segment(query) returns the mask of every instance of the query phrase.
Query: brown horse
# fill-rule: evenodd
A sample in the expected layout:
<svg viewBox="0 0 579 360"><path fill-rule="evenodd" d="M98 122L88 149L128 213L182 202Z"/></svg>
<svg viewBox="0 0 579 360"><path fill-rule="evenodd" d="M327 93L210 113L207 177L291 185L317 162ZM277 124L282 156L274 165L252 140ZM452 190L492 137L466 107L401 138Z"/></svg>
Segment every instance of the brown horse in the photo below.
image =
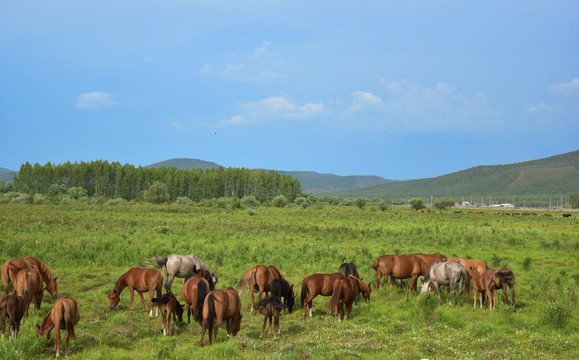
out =
<svg viewBox="0 0 579 360"><path fill-rule="evenodd" d="M52 309L44 318L40 325L37 325L37 336L46 336L46 339L50 339L50 333L54 327L55 331L55 335L54 348L56 352L56 357L59 357L60 335L60 330L65 329L65 356L68 357L69 353L69 344L70 338L76 339L74 330L74 326L78 323L80 317L76 301L70 297L61 297L56 300Z"/></svg>
<svg viewBox="0 0 579 360"><path fill-rule="evenodd" d="M131 311L134 310L134 291L137 291L143 304L151 317L152 317L154 305L152 301L155 292L157 293L157 297L161 297L163 277L161 273L158 270L133 267L120 277L116 283L114 289L108 294L109 302L109 308L112 309L116 307L120 300L120 294L125 287L128 287L130 292L131 307ZM151 300L150 307L151 305L150 311L143 297L142 293L148 291ZM158 306L156 315L158 317Z"/></svg>
<svg viewBox="0 0 579 360"><path fill-rule="evenodd" d="M336 280L344 277L341 273L323 274L319 273L310 275L303 278L302 282L301 297L301 306L303 310L302 320L306 315L306 308L309 304L309 315L312 316L312 302L315 297L319 295L326 296L332 295L333 291L333 285Z"/></svg>
<svg viewBox="0 0 579 360"><path fill-rule="evenodd" d="M25 311L25 303L22 297L14 295L7 295L0 300L0 319L2 323L1 330L2 334L6 333L5 332L5 318L9 317L10 321L9 326L9 331L11 328L10 337L17 339L21 320L24 315Z"/></svg>
<svg viewBox="0 0 579 360"><path fill-rule="evenodd" d="M187 305L188 313L188 324L190 321L191 313L193 313L194 321L202 323L202 311L206 296L210 291L210 284L207 279L194 275L187 279L182 289L182 297Z"/></svg>
<svg viewBox="0 0 579 360"><path fill-rule="evenodd" d="M478 271L481 276L483 276L489 268L487 264L484 261L476 259L467 259L456 257L450 257L452 258L447 258L447 261L457 261L463 265L468 271L474 270Z"/></svg>
<svg viewBox="0 0 579 360"><path fill-rule="evenodd" d="M25 318L28 318L28 310L33 298L35 299L35 309L40 309L43 296L43 284L41 276L37 268L32 266L31 268L25 269L18 272L14 281L15 294L21 296L25 303Z"/></svg>
<svg viewBox="0 0 579 360"><path fill-rule="evenodd" d="M476 307L477 298L479 300L481 310L483 307L483 298L485 291L484 280L482 275L480 275L478 271L474 269L467 269L467 271L471 277L472 281L474 299L473 308L477 308Z"/></svg>
<svg viewBox="0 0 579 360"><path fill-rule="evenodd" d="M156 303L160 310L162 317L162 327L163 335L166 335L170 333L171 321L171 316L176 323L178 318L182 322L183 309L183 305L180 304L176 298L173 293L170 292L165 294L158 298L153 298L151 303Z"/></svg>
<svg viewBox="0 0 579 360"><path fill-rule="evenodd" d="M374 260L371 266L375 269L377 274L376 287L378 290L383 276L384 276L383 283L385 285L389 275L396 279L403 279L412 278L410 287L416 297L417 293L417 280L418 276L424 276L428 270L428 266L419 256L413 255L384 255Z"/></svg>
<svg viewBox="0 0 579 360"><path fill-rule="evenodd" d="M57 280L45 264L42 261L30 256L25 259L16 259L18 258L11 259L5 262L2 267L2 279L5 290L5 295L8 295L9 287L9 282L14 280L19 271L33 267L36 267L42 277L43 281L46 285L46 290L53 296L57 294Z"/></svg>
<svg viewBox="0 0 579 360"><path fill-rule="evenodd" d="M214 275L210 271L201 269L194 274L195 275L206 280L208 282L210 291L211 291L215 290ZM188 279L190 278L186 278L186 282Z"/></svg>
<svg viewBox="0 0 579 360"><path fill-rule="evenodd" d="M237 288L240 294L242 294L248 286L251 290L251 307L250 314L253 314L254 310L254 292L258 292L258 302L260 301L263 293L265 292L266 297L271 290L271 284L272 280L280 278L286 280L285 276L273 265L266 266L262 265L256 265L246 271L238 283Z"/></svg>
<svg viewBox="0 0 579 360"><path fill-rule="evenodd" d="M507 288L511 289L510 290L514 308L516 306L515 299L515 294L514 290L515 286L515 275L511 270L507 269L502 269L496 270L490 269L484 274L489 284L484 283L490 289L487 292L487 297L491 291L493 295L493 300L492 309L494 309L496 304L496 288L502 288L503 294L503 299L505 304L509 303L508 301Z"/></svg>
<svg viewBox="0 0 579 360"><path fill-rule="evenodd" d="M286 306L282 302L280 297L275 296L271 295L266 297L260 301L257 307L258 312L264 315L264 320L260 337L261 340L267 324L267 320L269 319L269 329L268 333L271 333L272 319L274 324L274 341L277 340L277 335L281 334L279 323L279 316L281 312Z"/></svg>
<svg viewBox="0 0 579 360"><path fill-rule="evenodd" d="M487 309L491 310L495 309L496 303L496 291L495 274L496 270L490 269L483 275L483 283L484 287L488 300L489 305Z"/></svg>
<svg viewBox="0 0 579 360"><path fill-rule="evenodd" d="M240 329L240 325L242 317L241 312L241 301L239 295L235 289L229 287L224 290L215 290L209 293L206 299L203 309L202 334L200 344L203 345L205 332L209 329L209 341L212 345L212 338L216 343L218 330L222 322L226 321L227 334L235 336Z"/></svg>
<svg viewBox="0 0 579 360"><path fill-rule="evenodd" d="M349 320L352 309L352 306L358 294L361 293L365 300L368 301L370 297L371 290L370 285L365 283L352 275L348 277L340 277L334 282L332 295L329 301L330 313L338 316L340 323L344 317L344 304L347 311L347 317Z"/></svg>

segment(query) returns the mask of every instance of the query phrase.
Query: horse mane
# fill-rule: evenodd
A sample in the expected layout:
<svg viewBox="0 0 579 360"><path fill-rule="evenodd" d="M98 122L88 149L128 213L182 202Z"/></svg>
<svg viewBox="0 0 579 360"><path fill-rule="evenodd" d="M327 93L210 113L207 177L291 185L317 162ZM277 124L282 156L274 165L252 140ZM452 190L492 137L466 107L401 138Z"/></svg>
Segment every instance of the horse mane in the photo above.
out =
<svg viewBox="0 0 579 360"><path fill-rule="evenodd" d="M40 329L43 333L45 331L45 327L48 320L51 315L52 311L52 308L48 313L43 319L40 325Z"/></svg>
<svg viewBox="0 0 579 360"><path fill-rule="evenodd" d="M126 276L128 272L126 272L119 278L115 284L114 290L113 290L116 294L120 295L120 293L124 287L122 289L121 286L121 282Z"/></svg>

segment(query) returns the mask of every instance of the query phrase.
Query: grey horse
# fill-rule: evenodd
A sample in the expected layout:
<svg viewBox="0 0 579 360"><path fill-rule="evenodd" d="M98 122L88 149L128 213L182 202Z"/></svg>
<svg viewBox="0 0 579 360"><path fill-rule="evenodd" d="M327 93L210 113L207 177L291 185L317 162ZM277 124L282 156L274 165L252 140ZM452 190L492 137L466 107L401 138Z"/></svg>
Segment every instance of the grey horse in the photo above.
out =
<svg viewBox="0 0 579 360"><path fill-rule="evenodd" d="M173 254L166 257L157 257L155 258L157 265L163 269L165 279L165 283L164 285L167 292L171 292L171 287L175 277L186 278L200 270L205 270L210 272L213 283L214 286L218 280L217 276L213 273L209 267L204 261L194 254L180 255Z"/></svg>
<svg viewBox="0 0 579 360"><path fill-rule="evenodd" d="M449 302L449 306L453 306L455 291L455 286L457 282L459 286L458 305L460 306L461 297L464 288L469 286L470 278L464 266L457 261L443 261L437 260L434 261L425 275L421 287L421 294L427 292L431 284L433 285L436 293L440 299L439 285L449 285L451 290L452 296Z"/></svg>

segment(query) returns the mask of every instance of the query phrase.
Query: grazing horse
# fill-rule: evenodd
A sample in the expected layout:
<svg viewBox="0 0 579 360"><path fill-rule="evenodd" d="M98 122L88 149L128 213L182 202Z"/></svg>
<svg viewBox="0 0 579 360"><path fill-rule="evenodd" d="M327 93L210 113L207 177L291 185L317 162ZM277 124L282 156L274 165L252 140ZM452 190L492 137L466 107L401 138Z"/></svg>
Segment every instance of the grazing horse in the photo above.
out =
<svg viewBox="0 0 579 360"><path fill-rule="evenodd" d="M183 310L183 305L181 305L173 294L174 293L166 293L160 297L151 299L152 303L156 303L160 310L162 317L162 327L163 335L169 334L170 330L171 317L173 317L174 322L177 322L177 319L182 322Z"/></svg>
<svg viewBox="0 0 579 360"><path fill-rule="evenodd" d="M25 269L18 272L14 281L15 295L19 295L23 298L25 305L25 313L24 317L28 319L28 310L33 298L35 298L35 309L40 309L43 296L43 284L41 276L37 268L32 266L31 268Z"/></svg>
<svg viewBox="0 0 579 360"><path fill-rule="evenodd" d="M344 317L344 304L347 311L347 318L349 319L351 314L352 306L358 294L361 293L366 301L369 301L371 290L370 286L354 276L350 275L349 277L341 277L334 281L332 295L329 301L330 313L338 316L340 323Z"/></svg>
<svg viewBox="0 0 579 360"><path fill-rule="evenodd" d="M9 330L11 329L9 337L16 339L18 336L19 329L21 320L24 315L25 311L25 302L21 296L13 295L7 295L0 300L0 319L2 323L1 330L2 334L6 333L5 332L5 318L9 317L10 321L9 326Z"/></svg>
<svg viewBox="0 0 579 360"><path fill-rule="evenodd" d="M171 292L171 287L175 277L186 278L200 270L205 270L210 272L213 285L217 284L218 280L217 276L213 273L209 267L204 261L194 254L180 255L173 254L166 257L155 257L156 264L163 269L163 271L165 278L165 283L164 285L167 292Z"/></svg>
<svg viewBox="0 0 579 360"><path fill-rule="evenodd" d="M481 276L483 276L489 268L487 264L482 260L474 259L467 259L456 257L447 258L447 261L457 261L466 268L464 269L474 270L478 271Z"/></svg>
<svg viewBox="0 0 579 360"><path fill-rule="evenodd" d="M293 307L295 303L295 296L294 287L288 281L284 279L279 278L273 280L270 285L271 289L271 295L281 298L283 297L284 311L287 306L289 313L293 313Z"/></svg>
<svg viewBox="0 0 579 360"><path fill-rule="evenodd" d="M418 276L424 276L428 269L427 265L419 256L413 255L385 255L378 258L372 263L372 267L376 270L377 275L376 286L377 290L384 275L383 283L384 286L389 275L396 279L404 279L411 278L411 288L416 296L417 294L417 280ZM391 282L389 286L393 286Z"/></svg>
<svg viewBox="0 0 579 360"><path fill-rule="evenodd" d="M274 327L274 341L278 340L276 336L281 334L279 323L279 316L282 309L286 307L278 296L272 295L266 297L258 302L257 308L258 312L264 315L264 320L260 337L261 340L266 326L268 318L269 320L269 329L268 333L271 333L272 319L273 317Z"/></svg>
<svg viewBox="0 0 579 360"><path fill-rule="evenodd" d="M148 269L136 267L133 267L121 276L116 283L114 289L108 294L109 302L109 308L112 309L116 307L120 300L120 294L125 287L128 287L130 292L131 307L131 311L134 310L134 291L137 291L143 304L152 318L154 305L152 301L155 290L157 294L157 297L161 297L163 277L161 273L154 269ZM151 300L150 307L151 305L150 311L143 297L143 292L149 291L149 296ZM156 315L158 317L158 306Z"/></svg>
<svg viewBox="0 0 579 360"><path fill-rule="evenodd" d="M33 267L36 267L42 277L43 281L46 285L46 290L53 296L57 294L57 280L48 268L42 261L30 256L25 259L16 259L18 258L11 259L5 262L2 267L2 279L5 290L5 295L8 295L9 286L9 282L14 280L19 271Z"/></svg>
<svg viewBox="0 0 579 360"><path fill-rule="evenodd" d="M487 309L491 310L495 309L496 301L496 286L494 274L497 270L489 269L483 276L483 283L484 287L488 300L489 305Z"/></svg>
<svg viewBox="0 0 579 360"><path fill-rule="evenodd" d="M60 330L65 329L65 356L68 357L69 353L69 344L70 338L76 339L74 330L74 326L78 323L80 317L76 301L70 297L61 297L56 300L52 309L44 318L40 325L37 325L37 336L45 336L47 340L50 339L50 333L54 327L55 331L55 337L54 348L56 352L56 357L59 357L60 337Z"/></svg>
<svg viewBox="0 0 579 360"><path fill-rule="evenodd" d="M197 276L204 279L208 282L210 291L216 290L215 289L216 282L215 284L213 275L210 271L201 269L202 270L197 270L197 272L196 273L191 275L185 279L185 283L192 276L196 275Z"/></svg>
<svg viewBox="0 0 579 360"><path fill-rule="evenodd" d="M503 294L503 299L505 304L509 304L508 299L507 288L510 289L513 305L514 308L516 306L515 299L515 276L513 272L508 269L503 269L495 270L489 269L485 274L489 279L493 281L494 286L489 286L490 288L494 288L494 296L493 301L496 301L496 288L502 288ZM495 307L493 302L493 309ZM487 296L489 294L487 291Z"/></svg>
<svg viewBox="0 0 579 360"><path fill-rule="evenodd" d="M302 281L301 296L301 306L303 310L302 320L305 319L307 306L309 305L309 314L312 318L312 302L315 297L319 295L326 296L332 295L333 291L333 285L336 280L344 277L340 272L329 274L325 274L317 273L304 277Z"/></svg>
<svg viewBox="0 0 579 360"><path fill-rule="evenodd" d="M477 298L479 300L481 310L483 307L483 298L485 291L484 280L483 276L478 271L471 268L470 271L468 269L467 271L471 277L472 281L473 292L474 298L473 308L477 308L476 307Z"/></svg>
<svg viewBox="0 0 579 360"><path fill-rule="evenodd" d="M209 293L203 307L203 312L202 331L200 345L203 345L205 332L209 329L209 343L212 344L212 338L216 343L218 330L222 322L226 321L227 334L235 336L240 329L240 325L242 317L241 312L241 301L239 295L235 289L229 287L224 290L215 290Z"/></svg>
<svg viewBox="0 0 579 360"><path fill-rule="evenodd" d="M437 260L435 260L424 276L421 288L421 294L427 292L431 284L433 284L436 292L440 300L439 284L449 285L451 289L452 297L449 303L449 307L453 305L455 292L455 285L458 281L459 285L458 305L460 306L461 297L465 286L468 286L470 278L464 266L457 261L450 261L444 262Z"/></svg>
<svg viewBox="0 0 579 360"><path fill-rule="evenodd" d="M185 283L182 289L182 297L187 305L188 315L188 323L190 323L191 313L193 313L194 321L202 323L202 312L206 296L210 291L210 285L207 280L196 275L192 275Z"/></svg>
<svg viewBox="0 0 579 360"><path fill-rule="evenodd" d="M339 268L339 272L346 277L350 276L351 275L359 279L363 279L360 276L354 263L343 263Z"/></svg>
<svg viewBox="0 0 579 360"><path fill-rule="evenodd" d="M271 282L275 279L279 278L287 280L279 270L273 265L266 266L262 265L256 265L247 270L241 278L237 286L238 291L242 294L248 286L251 290L251 305L250 314L253 314L254 310L254 292L258 292L258 302L260 301L263 293L267 295L271 290Z"/></svg>

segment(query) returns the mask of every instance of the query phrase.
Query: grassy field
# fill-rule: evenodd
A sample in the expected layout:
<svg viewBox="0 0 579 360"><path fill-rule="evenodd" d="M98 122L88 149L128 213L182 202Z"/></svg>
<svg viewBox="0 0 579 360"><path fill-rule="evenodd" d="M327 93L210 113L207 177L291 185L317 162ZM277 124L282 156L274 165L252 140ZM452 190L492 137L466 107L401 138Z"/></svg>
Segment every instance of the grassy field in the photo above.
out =
<svg viewBox="0 0 579 360"><path fill-rule="evenodd" d="M132 204L114 206L76 205L59 206L8 204L0 206L0 261L32 255L44 261L58 278L59 294L75 297L79 304L81 319L76 329L77 339L71 341L71 359L212 359L235 358L260 359L379 359L411 359L578 358L577 286L579 282L579 212L566 219L556 212L551 216L497 216L490 212L484 215L461 213L410 213L408 208L391 208L384 212L372 207L313 206L306 209L257 207L255 213L241 209L176 205L155 206ZM203 258L219 277L218 288L236 286L244 271L256 264L275 264L295 286L298 295L302 277L317 272L335 272L342 262L354 262L366 282L371 282L373 290L370 303L359 302L354 308L351 319L341 322L327 315L326 296L314 299L314 317L302 321L299 309L281 318L281 336L275 342L272 335L259 339L263 317L249 315L249 292L241 296L244 309L241 330L235 338L227 339L224 327L219 330L217 345L199 347L200 325L179 323L174 336L161 336L161 318L149 318L137 296L134 311L130 311L129 295L125 289L117 309L109 310L107 295L120 275L133 266L141 266L153 257L193 253ZM462 307L449 308L443 298L442 305L433 307L430 297L409 295L404 289L375 289L375 273L370 267L372 260L383 254L403 254L413 252L440 252L445 255L484 259L491 268L508 267L517 275L517 311L499 301L496 311L472 309L472 297L465 297ZM0 340L0 359L44 358L52 354L53 340L48 341L35 337L36 325L51 308L53 301L47 292L42 307L23 322L17 341ZM176 279L172 291L180 297L183 280Z"/></svg>

